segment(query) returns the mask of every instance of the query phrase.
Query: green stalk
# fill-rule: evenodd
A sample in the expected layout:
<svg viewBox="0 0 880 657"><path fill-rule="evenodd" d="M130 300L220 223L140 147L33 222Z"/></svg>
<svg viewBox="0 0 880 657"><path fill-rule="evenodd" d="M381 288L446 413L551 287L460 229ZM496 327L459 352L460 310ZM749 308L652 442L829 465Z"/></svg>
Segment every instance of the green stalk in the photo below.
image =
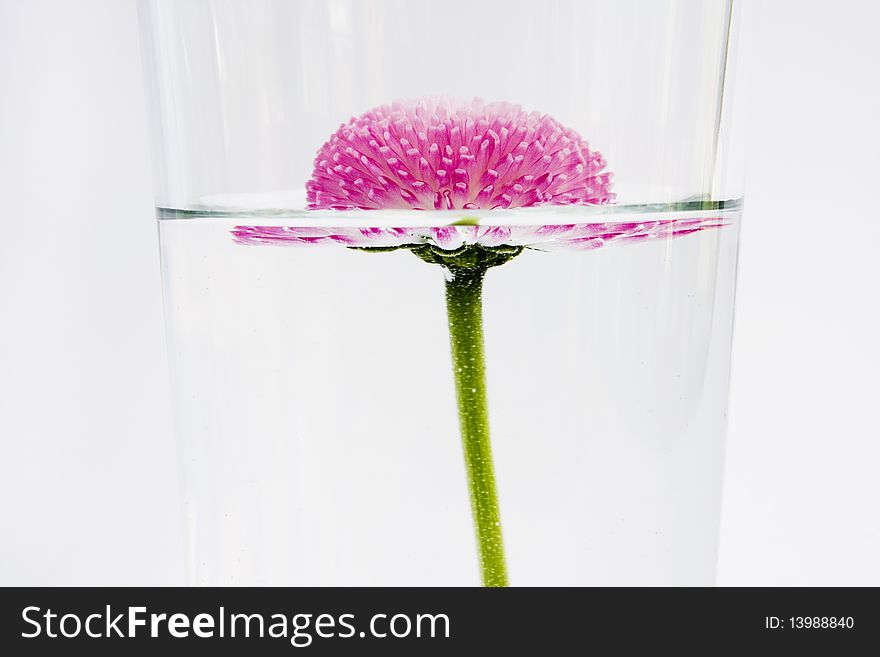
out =
<svg viewBox="0 0 880 657"><path fill-rule="evenodd" d="M453 367L462 440L483 585L489 587L507 587L507 575L498 501L490 442L482 320L482 286L487 267L448 267L446 298Z"/></svg>

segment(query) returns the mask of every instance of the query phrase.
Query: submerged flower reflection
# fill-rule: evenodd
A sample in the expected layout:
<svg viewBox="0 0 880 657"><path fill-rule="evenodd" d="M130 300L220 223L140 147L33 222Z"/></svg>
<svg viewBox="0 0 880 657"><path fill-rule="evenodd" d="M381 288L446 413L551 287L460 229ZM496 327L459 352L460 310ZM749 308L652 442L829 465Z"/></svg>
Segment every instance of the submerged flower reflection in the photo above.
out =
<svg viewBox="0 0 880 657"><path fill-rule="evenodd" d="M466 245L477 244L484 247L519 246L541 250L571 249L590 250L613 244L622 244L683 236L696 232L725 225L724 219L713 215L703 217L668 219L638 222L622 222L529 226L505 226L455 225L405 228L397 227L325 227L259 226L236 226L232 232L234 239L241 244L269 244L295 246L330 244L363 248L389 248L422 245L431 245L451 251Z"/></svg>

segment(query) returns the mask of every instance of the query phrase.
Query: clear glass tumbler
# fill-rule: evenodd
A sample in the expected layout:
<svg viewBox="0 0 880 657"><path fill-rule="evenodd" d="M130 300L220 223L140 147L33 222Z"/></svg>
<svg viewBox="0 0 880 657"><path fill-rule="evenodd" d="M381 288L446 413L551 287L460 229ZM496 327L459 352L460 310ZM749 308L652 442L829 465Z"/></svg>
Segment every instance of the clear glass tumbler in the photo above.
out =
<svg viewBox="0 0 880 657"><path fill-rule="evenodd" d="M192 583L215 585L708 585L715 579L737 244L741 205L732 48L736 9L730 0L187 0L141 0L140 15L153 121L156 197Z"/></svg>

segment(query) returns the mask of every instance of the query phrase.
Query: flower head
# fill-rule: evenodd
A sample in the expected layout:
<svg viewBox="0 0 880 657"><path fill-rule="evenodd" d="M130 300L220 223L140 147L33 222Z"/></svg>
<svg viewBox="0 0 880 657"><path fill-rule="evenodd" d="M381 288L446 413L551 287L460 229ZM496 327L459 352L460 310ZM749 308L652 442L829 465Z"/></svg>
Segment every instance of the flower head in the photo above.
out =
<svg viewBox="0 0 880 657"><path fill-rule="evenodd" d="M580 135L545 114L524 111L520 106L504 102L486 103L478 99L462 103L442 98L426 98L377 107L343 125L319 150L311 179L307 183L308 210L387 209L440 210L514 208L542 205L602 204L613 201L610 172L603 172L606 162Z"/></svg>
<svg viewBox="0 0 880 657"><path fill-rule="evenodd" d="M611 175L601 154L590 150L586 140L548 115L524 111L520 106L505 102L457 101L432 97L377 107L342 125L318 151L312 176L306 186L308 210L504 210L545 205L597 205L614 202ZM302 246L323 244L377 250L404 248L420 251L424 247L455 255L464 250L494 250L502 254L519 253L523 248L592 250L606 245L674 238L727 225L725 219L714 212L682 214L651 219L574 223L588 219L577 214L559 215L560 224L547 224L545 215L533 224L496 222L481 225L475 217L377 226L337 226L319 221L307 226L236 226L231 234L238 243ZM405 212L397 221L410 221Z"/></svg>

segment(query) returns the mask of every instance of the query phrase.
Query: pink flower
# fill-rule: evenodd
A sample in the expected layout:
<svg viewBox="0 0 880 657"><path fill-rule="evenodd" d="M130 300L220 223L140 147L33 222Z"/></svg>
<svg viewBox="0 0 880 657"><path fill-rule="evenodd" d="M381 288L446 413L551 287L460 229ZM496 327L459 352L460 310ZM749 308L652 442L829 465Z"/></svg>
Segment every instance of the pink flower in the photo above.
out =
<svg viewBox="0 0 880 657"><path fill-rule="evenodd" d="M308 210L485 210L523 208L544 205L594 205L614 202L610 172L602 172L607 162L577 134L546 114L525 112L520 106L504 102L485 104L479 99L458 103L441 98L427 98L375 108L341 126L319 150L311 178L306 185ZM318 226L237 226L231 234L241 244L317 245L328 244L366 248L391 248L431 245L450 252L470 244L487 248L513 246L540 249L594 249L607 245L681 236L727 224L718 214L709 214L635 222L571 223L556 225L523 225L521 216L516 225L460 225L446 218L429 227L404 227L321 227L327 218L315 222Z"/></svg>
<svg viewBox="0 0 880 657"><path fill-rule="evenodd" d="M600 154L589 150L586 140L548 115L524 111L520 106L504 102L485 104L480 99L458 103L441 98L426 98L413 101L400 101L371 110L345 124L319 150L311 180L306 184L308 209L409 209L432 210L513 208L541 205L603 204L614 200L609 172L601 173L606 163Z"/></svg>

